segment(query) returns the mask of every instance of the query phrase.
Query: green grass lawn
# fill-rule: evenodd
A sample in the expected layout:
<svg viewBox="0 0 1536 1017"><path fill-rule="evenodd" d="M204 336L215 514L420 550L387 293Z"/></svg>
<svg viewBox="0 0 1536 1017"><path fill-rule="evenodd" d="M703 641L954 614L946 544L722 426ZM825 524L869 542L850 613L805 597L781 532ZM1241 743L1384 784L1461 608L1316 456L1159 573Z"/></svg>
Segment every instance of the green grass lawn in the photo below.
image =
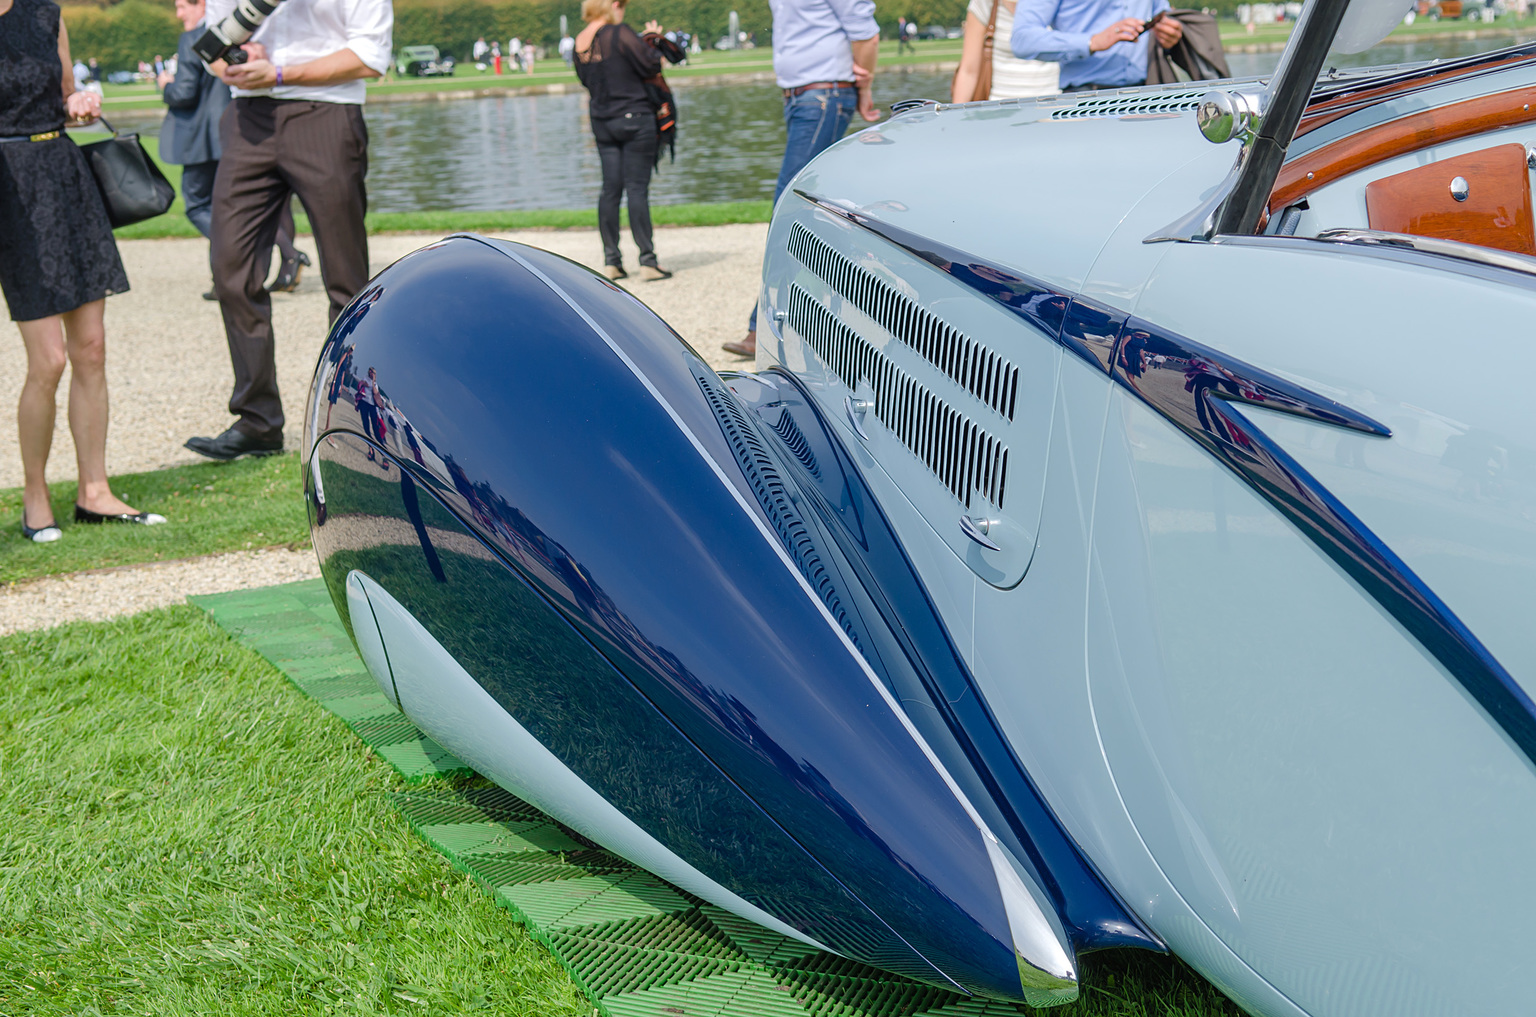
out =
<svg viewBox="0 0 1536 1017"><path fill-rule="evenodd" d="M85 624L0 639L0 806L7 818L0 839L0 1014L159 1014L493 1013L547 1017L586 1015L591 1009L553 960L477 887L413 834L385 798L406 785L334 718L303 697L270 665L223 634L200 610L185 606L98 625Z"/></svg>
<svg viewBox="0 0 1536 1017"><path fill-rule="evenodd" d="M55 516L64 533L62 540L47 544L35 544L20 536L21 491L18 487L0 491L0 585L52 574L178 558L257 547L308 545L308 525L302 500L302 482L296 453L224 464L214 462L112 478L114 492L141 510L160 512L169 523L151 527L119 524L75 525L71 520L77 485L72 481L50 485Z"/></svg>
<svg viewBox="0 0 1536 1017"><path fill-rule="evenodd" d="M8 1015L466 1013L579 1017L592 1010L555 962L476 885L416 837L385 797L408 787L395 772L254 652L235 643L197 609L185 605L109 622L0 638L0 805L9 820L0 839L0 1012ZM1078 1003L1049 1012L1063 1017L1237 1017L1239 1010L1174 958L1119 951L1085 957L1083 994Z"/></svg>

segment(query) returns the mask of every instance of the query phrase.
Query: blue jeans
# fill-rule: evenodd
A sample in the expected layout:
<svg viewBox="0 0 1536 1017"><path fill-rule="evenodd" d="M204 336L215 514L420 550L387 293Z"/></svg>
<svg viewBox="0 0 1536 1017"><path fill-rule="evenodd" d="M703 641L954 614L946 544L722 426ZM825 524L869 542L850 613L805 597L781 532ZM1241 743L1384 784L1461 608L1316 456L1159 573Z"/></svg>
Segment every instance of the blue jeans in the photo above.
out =
<svg viewBox="0 0 1536 1017"><path fill-rule="evenodd" d="M857 90L852 87L808 90L798 96L784 99L784 117L787 135L786 148L774 195L775 204L791 180L817 155L837 141L844 135L855 113L857 105ZM749 320L749 331L756 330L757 304L755 300Z"/></svg>

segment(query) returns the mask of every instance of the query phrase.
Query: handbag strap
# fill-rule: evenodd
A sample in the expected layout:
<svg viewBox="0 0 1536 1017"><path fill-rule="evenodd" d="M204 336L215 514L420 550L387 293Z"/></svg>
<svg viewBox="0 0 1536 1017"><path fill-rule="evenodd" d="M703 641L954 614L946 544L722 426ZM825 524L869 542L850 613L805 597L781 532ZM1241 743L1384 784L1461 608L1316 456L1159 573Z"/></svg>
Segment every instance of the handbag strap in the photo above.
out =
<svg viewBox="0 0 1536 1017"><path fill-rule="evenodd" d="M994 51L994 41L998 11L1003 0L993 0L992 6L983 41L983 65L989 65Z"/></svg>
<svg viewBox="0 0 1536 1017"><path fill-rule="evenodd" d="M112 126L108 120L103 116L98 114L97 120L116 138L119 134L118 130Z"/></svg>

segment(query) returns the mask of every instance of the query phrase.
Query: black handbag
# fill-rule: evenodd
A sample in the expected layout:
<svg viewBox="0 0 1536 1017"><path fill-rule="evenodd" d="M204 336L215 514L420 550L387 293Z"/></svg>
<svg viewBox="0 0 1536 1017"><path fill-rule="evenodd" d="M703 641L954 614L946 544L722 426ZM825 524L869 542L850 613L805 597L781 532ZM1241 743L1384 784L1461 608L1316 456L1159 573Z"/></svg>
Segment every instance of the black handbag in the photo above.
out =
<svg viewBox="0 0 1536 1017"><path fill-rule="evenodd" d="M175 190L143 147L136 133L120 134L102 117L101 122L113 134L112 138L80 146L99 188L112 227L116 228L137 223L162 214L169 210L175 198Z"/></svg>

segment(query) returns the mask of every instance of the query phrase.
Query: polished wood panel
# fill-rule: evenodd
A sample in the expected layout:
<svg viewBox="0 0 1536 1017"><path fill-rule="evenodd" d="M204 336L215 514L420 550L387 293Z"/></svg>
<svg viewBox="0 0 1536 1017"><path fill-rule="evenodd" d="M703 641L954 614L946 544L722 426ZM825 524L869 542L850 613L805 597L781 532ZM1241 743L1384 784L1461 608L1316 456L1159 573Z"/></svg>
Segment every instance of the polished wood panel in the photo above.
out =
<svg viewBox="0 0 1536 1017"><path fill-rule="evenodd" d="M1370 229L1446 239L1526 254L1536 254L1536 225L1525 145L1508 144L1453 157L1374 181L1365 188ZM1469 182L1465 201L1454 200L1449 184L1458 175Z"/></svg>
<svg viewBox="0 0 1536 1017"><path fill-rule="evenodd" d="M1355 172L1389 159L1436 145L1498 129L1536 121L1536 86L1529 86L1438 107L1393 120L1338 140L1286 163L1278 174L1269 207L1276 212L1304 195Z"/></svg>
<svg viewBox="0 0 1536 1017"><path fill-rule="evenodd" d="M1332 121L1395 96L1417 92L1440 85L1457 78L1485 73L1516 64L1534 61L1531 54L1522 52L1459 67L1428 67L1384 85L1353 90L1309 104L1294 136L1298 138Z"/></svg>

